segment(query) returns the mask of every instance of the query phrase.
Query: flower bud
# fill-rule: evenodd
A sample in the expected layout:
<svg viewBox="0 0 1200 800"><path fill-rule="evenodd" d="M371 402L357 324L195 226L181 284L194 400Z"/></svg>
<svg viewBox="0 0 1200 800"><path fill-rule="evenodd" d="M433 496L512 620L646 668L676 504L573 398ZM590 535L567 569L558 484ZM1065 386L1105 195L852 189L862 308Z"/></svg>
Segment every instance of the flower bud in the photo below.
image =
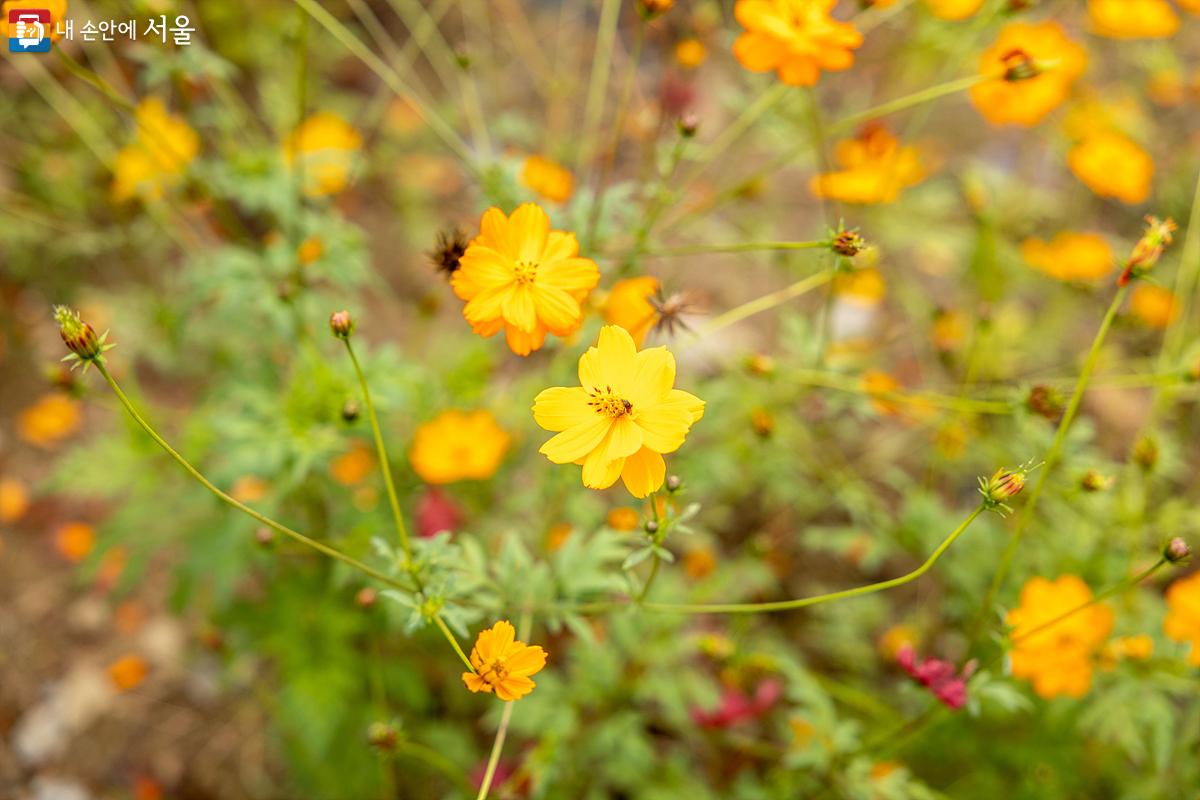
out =
<svg viewBox="0 0 1200 800"><path fill-rule="evenodd" d="M347 423L356 421L360 413L360 407L358 402L353 400L346 401L341 410L341 418Z"/></svg>
<svg viewBox="0 0 1200 800"><path fill-rule="evenodd" d="M61 338L71 352L63 361L75 362L72 367L79 363L85 363L85 368L92 362L103 363L103 353L115 345L104 344L108 333L98 336L93 328L86 322L81 320L79 313L65 306L54 306L55 319L59 326Z"/></svg>
<svg viewBox="0 0 1200 800"><path fill-rule="evenodd" d="M330 318L330 327L334 336L341 339L346 340L354 333L355 328L355 324L347 310L342 310L333 313Z"/></svg>
<svg viewBox="0 0 1200 800"><path fill-rule="evenodd" d="M1111 476L1105 476L1094 470L1089 470L1082 478L1080 485L1083 490L1092 493L1104 491L1113 485L1115 478Z"/></svg>
<svg viewBox="0 0 1200 800"><path fill-rule="evenodd" d="M699 118L695 113L689 111L680 116L677 122L677 129L681 137L686 138L690 138L694 137L698 129L700 123Z"/></svg>
<svg viewBox="0 0 1200 800"><path fill-rule="evenodd" d="M775 421L770 412L762 408L756 408L751 413L751 424L752 428L757 435L763 438L770 437L774 431L775 425Z"/></svg>
<svg viewBox="0 0 1200 800"><path fill-rule="evenodd" d="M672 475L667 476L665 483L668 492L674 493L682 487L683 482L680 476L672 474Z"/></svg>
<svg viewBox="0 0 1200 800"><path fill-rule="evenodd" d="M1063 411L1064 401L1060 392L1052 387L1040 384L1032 387L1026 401L1028 409L1051 421L1057 420Z"/></svg>
<svg viewBox="0 0 1200 800"><path fill-rule="evenodd" d="M830 243L830 248L834 253L848 258L855 256L867 246L864 238L855 231L839 230Z"/></svg>
<svg viewBox="0 0 1200 800"><path fill-rule="evenodd" d="M399 733L394 725L383 722L374 722L367 729L367 740L369 745L383 752L393 752L398 742Z"/></svg>
<svg viewBox="0 0 1200 800"><path fill-rule="evenodd" d="M644 529L646 533L652 535L656 534L659 530L659 525L656 521L652 520L648 520L644 525Z"/></svg>
<svg viewBox="0 0 1200 800"><path fill-rule="evenodd" d="M1177 226L1172 219L1161 220L1151 214L1145 217L1146 226L1142 236L1136 244L1118 280L1118 286L1125 286L1133 279L1147 272L1156 265L1166 247L1172 243Z"/></svg>
<svg viewBox="0 0 1200 800"><path fill-rule="evenodd" d="M1016 82L1036 78L1042 73L1041 69L1030 55L1021 49L1014 49L1001 57L1005 70L1002 78L1008 82Z"/></svg>
<svg viewBox="0 0 1200 800"><path fill-rule="evenodd" d="M255 539L258 544L265 547L269 546L274 542L275 536L274 532L269 528L265 526L261 526L255 530Z"/></svg>
<svg viewBox="0 0 1200 800"><path fill-rule="evenodd" d="M377 597L377 593L375 589L371 587L364 587L355 594L355 603L362 608L370 608L376 603Z"/></svg>
<svg viewBox="0 0 1200 800"><path fill-rule="evenodd" d="M1191 548L1185 540L1179 537L1173 537L1166 545L1163 550L1163 558L1171 564L1185 564L1191 559L1192 553Z"/></svg>
<svg viewBox="0 0 1200 800"><path fill-rule="evenodd" d="M1149 472L1156 466L1159 458L1159 449L1156 441L1151 436L1143 436L1135 443L1132 454L1132 457L1135 463L1145 471Z"/></svg>
<svg viewBox="0 0 1200 800"><path fill-rule="evenodd" d="M985 506L991 509L1004 511L1008 508L1005 504L1006 500L1021 492L1025 486L1028 469L1023 466L1013 470L1002 468L998 469L990 479L979 478L979 492L983 496Z"/></svg>

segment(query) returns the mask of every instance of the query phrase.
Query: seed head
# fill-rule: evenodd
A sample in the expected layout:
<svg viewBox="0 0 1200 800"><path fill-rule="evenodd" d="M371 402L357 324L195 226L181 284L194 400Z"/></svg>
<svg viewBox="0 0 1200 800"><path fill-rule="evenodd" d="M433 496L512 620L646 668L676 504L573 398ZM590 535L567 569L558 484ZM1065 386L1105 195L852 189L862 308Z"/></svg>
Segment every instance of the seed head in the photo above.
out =
<svg viewBox="0 0 1200 800"><path fill-rule="evenodd" d="M677 122L677 128L681 137L690 139L695 136L700 123L699 118L694 112L688 111L681 115Z"/></svg>
<svg viewBox="0 0 1200 800"><path fill-rule="evenodd" d="M1083 490L1092 493L1104 491L1113 485L1115 478L1111 476L1105 476L1094 470L1090 470L1082 477L1080 485Z"/></svg>
<svg viewBox="0 0 1200 800"><path fill-rule="evenodd" d="M1052 387L1039 384L1031 389L1027 399L1027 405L1029 409L1051 421L1057 420L1063 411L1064 401L1060 392Z"/></svg>
<svg viewBox="0 0 1200 800"><path fill-rule="evenodd" d="M682 486L683 482L680 476L672 474L672 475L667 476L665 483L667 490L672 493L677 492Z"/></svg>
<svg viewBox="0 0 1200 800"><path fill-rule="evenodd" d="M355 324L348 311L342 310L333 313L330 318L330 327L334 336L340 339L347 340L354 332L355 328Z"/></svg>
<svg viewBox="0 0 1200 800"><path fill-rule="evenodd" d="M854 230L838 230L830 243L830 249L835 253L844 257L850 258L855 256L866 248L867 244L864 238Z"/></svg>
<svg viewBox="0 0 1200 800"><path fill-rule="evenodd" d="M428 255L435 268L447 278L454 274L461 266L461 259L469 246L469 242L465 234L458 228L438 232L436 247Z"/></svg>
<svg viewBox="0 0 1200 800"><path fill-rule="evenodd" d="M357 420L360 413L360 407L358 402L353 400L347 400L343 406L341 412L342 419L346 422L353 422Z"/></svg>

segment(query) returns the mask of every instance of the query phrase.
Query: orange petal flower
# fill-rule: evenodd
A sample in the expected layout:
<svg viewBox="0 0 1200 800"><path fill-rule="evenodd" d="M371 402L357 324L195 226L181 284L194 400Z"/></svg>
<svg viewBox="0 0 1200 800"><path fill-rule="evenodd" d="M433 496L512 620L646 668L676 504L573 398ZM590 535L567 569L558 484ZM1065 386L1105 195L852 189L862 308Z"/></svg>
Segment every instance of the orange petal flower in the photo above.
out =
<svg viewBox="0 0 1200 800"><path fill-rule="evenodd" d="M851 67L854 59L852 51L861 45L863 36L852 24L838 21L828 16L837 0L738 0L734 10L737 20L747 30L734 42L733 54L745 68L755 72L775 71L782 82L789 85L811 86L815 84L821 71L840 71Z"/></svg>
<svg viewBox="0 0 1200 800"><path fill-rule="evenodd" d="M1150 39L1171 37L1179 28L1179 18L1166 0L1088 0L1088 13L1091 29L1096 35L1117 39Z"/></svg>
<svg viewBox="0 0 1200 800"><path fill-rule="evenodd" d="M1030 238L1023 241L1020 247L1022 258L1032 267L1060 281L1095 281L1111 273L1115 265L1114 254L1104 238L1096 233L1080 233L1065 231L1058 233L1049 243L1038 238Z"/></svg>
<svg viewBox="0 0 1200 800"><path fill-rule="evenodd" d="M509 434L501 428L492 414L482 409L474 412L446 411L417 428L409 457L413 470L427 483L444 484L471 479L486 480L496 472L511 442Z"/></svg>
<svg viewBox="0 0 1200 800"><path fill-rule="evenodd" d="M474 692L494 692L501 700L510 701L519 699L533 691L536 684L530 677L538 672L545 666L547 655L542 647L529 645L515 639L515 629L509 621L499 621L489 629L480 632L469 658L475 672L463 672L462 678L467 688Z"/></svg>
<svg viewBox="0 0 1200 800"><path fill-rule="evenodd" d="M1166 594L1168 612L1164 622L1165 633L1171 640L1190 643L1189 663L1194 666L1200 666L1200 573L1194 573L1188 577L1178 580L1171 584Z"/></svg>
<svg viewBox="0 0 1200 800"><path fill-rule="evenodd" d="M656 278L649 276L640 276L619 281L613 285L605 302L603 314L607 323L620 326L630 333L638 347L642 346L647 335L659 319L659 313L649 300L658 292L660 285Z"/></svg>
<svg viewBox="0 0 1200 800"><path fill-rule="evenodd" d="M981 54L979 70L982 75L995 77L971 87L970 99L980 113L991 123L1031 126L1039 122L1066 99L1073 84L1083 72L1087 63L1087 53L1083 47L1067 37L1060 26L1051 20L1035 24L1013 22L1002 29L996 41ZM1017 66L1033 67L1034 75L1022 75Z"/></svg>
<svg viewBox="0 0 1200 800"><path fill-rule="evenodd" d="M1089 136L1070 150L1067 159L1070 169L1088 188L1101 197L1113 197L1129 205L1144 202L1150 194L1151 182L1155 169L1153 161L1147 153L1133 141L1119 134L1110 132L1098 132Z"/></svg>
<svg viewBox="0 0 1200 800"><path fill-rule="evenodd" d="M1017 642L1011 653L1012 674L1016 677L1030 680L1036 693L1047 699L1062 695L1081 698L1090 689L1096 654L1113 627L1113 611L1105 605L1095 605L1078 612L1054 625L1022 639L1023 631L1030 631L1092 600L1091 589L1076 575L1064 575L1053 581L1038 576L1025 583L1020 596L1020 606L1007 614L1007 622L1014 627L1010 635Z"/></svg>

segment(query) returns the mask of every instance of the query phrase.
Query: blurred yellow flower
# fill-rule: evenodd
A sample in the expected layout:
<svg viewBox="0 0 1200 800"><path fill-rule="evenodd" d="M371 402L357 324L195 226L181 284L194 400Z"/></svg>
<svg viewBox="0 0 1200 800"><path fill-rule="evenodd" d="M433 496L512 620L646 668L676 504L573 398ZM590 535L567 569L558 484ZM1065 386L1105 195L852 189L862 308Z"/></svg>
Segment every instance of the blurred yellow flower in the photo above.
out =
<svg viewBox="0 0 1200 800"><path fill-rule="evenodd" d="M707 48L698 40L694 38L680 40L674 47L674 56L677 63L685 69L696 69L707 60L708 54Z"/></svg>
<svg viewBox="0 0 1200 800"><path fill-rule="evenodd" d="M1045 21L1040 23L1010 23L1002 29L996 41L981 54L979 68L980 74L995 77L970 87L970 99L982 116L991 123L1031 126L1037 123L1066 99L1073 84L1083 72L1087 63L1086 49L1066 36L1057 22Z"/></svg>
<svg viewBox="0 0 1200 800"><path fill-rule="evenodd" d="M546 200L557 203L565 203L571 198L574 188L574 178L571 172L553 160L537 155L532 155L525 160L520 177L522 184Z"/></svg>
<svg viewBox="0 0 1200 800"><path fill-rule="evenodd" d="M17 423L19 436L28 443L42 447L50 447L74 434L81 425L81 411L79 402L61 394L52 393L44 395L20 413Z"/></svg>
<svg viewBox="0 0 1200 800"><path fill-rule="evenodd" d="M145 678L148 672L147 662L141 657L137 655L125 655L108 666L108 675L114 686L118 691L123 692L131 690L140 684Z"/></svg>
<svg viewBox="0 0 1200 800"><path fill-rule="evenodd" d="M841 141L836 146L834 158L841 170L817 175L811 180L810 189L815 195L849 203L866 204L890 203L897 199L901 191L920 182L926 175L918 150L911 146L902 146L883 124L867 123L855 138Z"/></svg>
<svg viewBox="0 0 1200 800"><path fill-rule="evenodd" d="M837 0L737 0L734 13L738 21L746 30L735 42L733 48L734 55L745 68L755 72L775 71L782 82L789 85L811 86L816 83L821 70L830 71L846 70L853 65L853 50L861 45L863 37L852 24L838 21L829 16Z"/></svg>
<svg viewBox="0 0 1200 800"><path fill-rule="evenodd" d="M833 293L839 298L852 300L865 305L875 305L882 301L886 294L886 283L880 271L874 268L865 268L846 273L839 273L836 277L833 284Z"/></svg>
<svg viewBox="0 0 1200 800"><path fill-rule="evenodd" d="M1155 170L1154 164L1149 155L1133 141L1120 134L1100 131L1089 136L1069 150L1067 158L1070 169L1088 188L1101 197L1112 197L1129 204L1141 203L1148 198L1151 188L1151 180Z"/></svg>
<svg viewBox="0 0 1200 800"><path fill-rule="evenodd" d="M907 647L915 648L920 642L919 633L914 626L907 624L897 624L887 629L880 637L877 644L880 653L888 660L894 660L902 648Z"/></svg>
<svg viewBox="0 0 1200 800"><path fill-rule="evenodd" d="M1167 590L1166 597L1168 612L1164 621L1164 629L1167 636L1174 641L1191 643L1188 660L1191 665L1200 667L1200 571L1187 577L1174 581Z"/></svg>
<svg viewBox="0 0 1200 800"><path fill-rule="evenodd" d="M494 475L510 446L511 438L500 426L492 414L484 410L468 412L449 410L422 424L416 429L409 455L410 462L416 474L429 484L444 484L471 479L484 480Z"/></svg>
<svg viewBox="0 0 1200 800"><path fill-rule="evenodd" d="M57 30L58 24L66 19L68 5L67 0L5 0L0 6L0 39L6 39L11 36L8 22L10 11L15 10L48 10L51 15L52 23L48 31L50 40L57 42L61 37Z"/></svg>
<svg viewBox="0 0 1200 800"><path fill-rule="evenodd" d="M352 486L362 482L370 473L374 467L375 463L373 452L365 443L356 440L348 451L334 459L330 467L331 476L339 483L346 486Z"/></svg>
<svg viewBox="0 0 1200 800"><path fill-rule="evenodd" d="M1130 299L1130 311L1144 323L1154 328L1165 328L1174 320L1178 313L1178 302L1173 292L1168 289L1150 284L1140 283L1134 287Z"/></svg>
<svg viewBox="0 0 1200 800"><path fill-rule="evenodd" d="M616 531L629 532L638 528L640 521L640 516L636 509L628 506L622 506L611 509L607 514L606 519L606 525Z"/></svg>
<svg viewBox="0 0 1200 800"><path fill-rule="evenodd" d="M475 333L487 338L504 329L508 346L517 355L524 356L542 347L547 331L561 337L575 332L582 318L582 302L599 281L599 270L593 260L578 257L578 243L573 233L550 230L550 221L544 210L535 204L523 204L507 217L498 208L490 208L482 217L480 235L472 240L451 279L451 285L457 296L466 302L462 313Z"/></svg>
<svg viewBox="0 0 1200 800"><path fill-rule="evenodd" d="M96 531L91 525L81 522L69 522L63 524L56 529L54 537L54 548L63 558L72 563L78 563L88 556L94 549L96 538Z"/></svg>
<svg viewBox="0 0 1200 800"><path fill-rule="evenodd" d="M546 533L545 542L545 547L548 552L556 552L562 548L574 533L574 527L569 523L563 522L553 524Z"/></svg>
<svg viewBox="0 0 1200 800"><path fill-rule="evenodd" d="M951 21L963 20L974 15L983 5L983 0L924 0L924 4L933 15L941 19Z"/></svg>
<svg viewBox="0 0 1200 800"><path fill-rule="evenodd" d="M699 547L690 550L684 555L683 563L684 573L693 580L701 580L711 575L717 565L716 555L710 547Z"/></svg>
<svg viewBox="0 0 1200 800"><path fill-rule="evenodd" d="M320 237L313 236L307 238L301 243L297 249L297 258L300 264L304 265L308 265L313 263L320 259L324 253L324 243Z"/></svg>
<svg viewBox="0 0 1200 800"><path fill-rule="evenodd" d="M620 326L630 333L638 347L642 346L646 336L658 320L658 312L649 300L659 291L660 283L652 276L640 276L619 281L612 286L604 305L603 316L607 323Z"/></svg>
<svg viewBox="0 0 1200 800"><path fill-rule="evenodd" d="M1048 242L1036 237L1027 238L1019 245L1022 258L1033 268L1061 281L1095 281L1111 273L1115 266L1115 260L1112 249L1100 234L1063 231Z"/></svg>
<svg viewBox="0 0 1200 800"><path fill-rule="evenodd" d="M1061 695L1081 698L1090 689L1096 653L1112 630L1113 614L1111 609L1100 604L1088 607L1045 629L1021 639L1024 631L1031 631L1092 600L1091 589L1076 575L1064 575L1053 581L1040 577L1031 578L1022 589L1019 607L1010 611L1005 619L1013 628L1009 636L1016 643L1010 654L1012 673L1015 677L1031 681L1035 692L1046 700Z"/></svg>
<svg viewBox="0 0 1200 800"><path fill-rule="evenodd" d="M896 401L887 399L887 395L899 392L902 388L900 383L888 373L878 370L868 370L862 374L862 384L863 390L870 399L871 405L877 413L884 415L894 415L899 413L900 407Z"/></svg>
<svg viewBox="0 0 1200 800"><path fill-rule="evenodd" d="M1172 36L1179 28L1179 18L1166 0L1088 0L1088 13L1091 30L1096 35L1117 39L1142 39L1165 38Z"/></svg>
<svg viewBox="0 0 1200 800"><path fill-rule="evenodd" d="M948 309L941 309L936 312L933 318L931 328L931 339L936 349L942 352L948 352L956 350L964 343L970 329L970 319L964 312Z"/></svg>
<svg viewBox="0 0 1200 800"><path fill-rule="evenodd" d="M269 490L269 484L262 478L252 475L246 475L238 478L232 486L229 493L234 499L244 503L254 503L265 497Z"/></svg>
<svg viewBox="0 0 1200 800"><path fill-rule="evenodd" d="M603 326L597 343L579 359L580 387L547 388L536 397L533 412L536 422L548 431L558 432L539 449L555 464L581 463L583 484L596 490L610 487L619 477L634 497L645 497L662 486L665 478L665 464L662 454L674 452L683 442L691 426L703 416L704 402L690 394L674 388L675 358L664 346L639 351L629 333L619 326Z"/></svg>
<svg viewBox="0 0 1200 800"><path fill-rule="evenodd" d="M24 483L16 479L7 478L0 480L0 522L7 523L15 522L24 515L29 505L29 499L28 492Z"/></svg>
<svg viewBox="0 0 1200 800"><path fill-rule="evenodd" d="M180 183L186 170L199 152L199 137L183 118L169 113L160 99L150 98L142 102L135 111L136 128L134 141L119 151L114 159L111 195L115 202L124 202L137 198L148 202L160 199L167 189Z"/></svg>
<svg viewBox="0 0 1200 800"><path fill-rule="evenodd" d="M518 700L533 691L536 685L530 677L538 672L545 666L547 654L542 647L529 645L515 638L515 629L509 621L499 621L490 628L480 632L470 655L470 661L475 672L463 672L462 679L471 692L494 692L499 699L506 701Z"/></svg>
<svg viewBox="0 0 1200 800"><path fill-rule="evenodd" d="M1102 652L1102 656L1106 661L1131 660L1143 661L1147 660L1152 656L1154 647L1153 639L1144 633L1131 636L1119 637L1109 642Z"/></svg>
<svg viewBox="0 0 1200 800"><path fill-rule="evenodd" d="M340 117L330 112L319 112L305 120L286 139L283 146L285 160L289 167L302 175L304 193L311 197L327 196L343 191L348 184L357 153L362 148L362 137L352 126Z"/></svg>

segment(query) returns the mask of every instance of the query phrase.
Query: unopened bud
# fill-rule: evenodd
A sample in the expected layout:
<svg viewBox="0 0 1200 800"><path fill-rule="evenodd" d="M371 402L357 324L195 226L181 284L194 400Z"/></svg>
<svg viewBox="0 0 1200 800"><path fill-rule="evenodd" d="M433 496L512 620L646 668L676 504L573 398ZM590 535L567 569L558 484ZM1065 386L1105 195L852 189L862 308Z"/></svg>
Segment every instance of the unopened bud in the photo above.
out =
<svg viewBox="0 0 1200 800"><path fill-rule="evenodd" d="M1143 436L1135 443L1132 454L1134 462L1145 471L1149 472L1157 465L1159 458L1159 449L1156 441L1151 436Z"/></svg>
<svg viewBox="0 0 1200 800"><path fill-rule="evenodd" d="M376 603L377 597L377 593L375 589L371 587L364 587L355 594L355 603L362 608L370 608Z"/></svg>
<svg viewBox="0 0 1200 800"><path fill-rule="evenodd" d="M347 422L354 422L358 417L360 413L360 407L357 401L349 400L343 406L341 412L342 419Z"/></svg>
<svg viewBox="0 0 1200 800"><path fill-rule="evenodd" d="M682 486L683 482L680 476L672 474L672 475L667 476L665 483L667 490L672 493L677 492Z"/></svg>
<svg viewBox="0 0 1200 800"><path fill-rule="evenodd" d="M333 313L330 318L330 325L331 331L335 337L345 340L349 338L354 332L355 328L355 324L347 310L342 310Z"/></svg>
<svg viewBox="0 0 1200 800"><path fill-rule="evenodd" d="M854 257L864 249L867 245L863 237L855 231L839 230L830 243L830 247L833 252L844 257Z"/></svg>
<svg viewBox="0 0 1200 800"><path fill-rule="evenodd" d="M1115 478L1111 476L1105 476L1094 470L1089 470L1083 477L1080 484L1081 488L1085 491L1094 493L1104 491L1113 485Z"/></svg>
<svg viewBox="0 0 1200 800"><path fill-rule="evenodd" d="M677 120L677 128L681 137L686 138L690 138L694 137L698 129L700 123L698 115L693 112L686 112Z"/></svg>
<svg viewBox="0 0 1200 800"><path fill-rule="evenodd" d="M1166 545L1163 550L1163 558L1173 564L1185 564L1191 559L1192 553L1191 548L1185 540L1179 537L1173 537Z"/></svg>
<svg viewBox="0 0 1200 800"><path fill-rule="evenodd" d="M644 525L644 529L646 533L651 535L656 534L659 530L659 525L656 521L652 520L648 520Z"/></svg>
<svg viewBox="0 0 1200 800"><path fill-rule="evenodd" d="M1059 391L1051 387L1039 384L1033 387L1030 391L1026 401L1028 409L1053 422L1058 419L1064 409L1064 399Z"/></svg>
<svg viewBox="0 0 1200 800"><path fill-rule="evenodd" d="M92 362L103 362L102 353L114 346L105 344L106 334L98 336L93 328L86 322L81 320L79 313L65 306L54 306L55 319L59 326L61 338L71 352L63 361L74 362L72 368L79 363L83 363L86 367Z"/></svg>
<svg viewBox="0 0 1200 800"><path fill-rule="evenodd" d="M265 526L255 529L255 540L262 546L269 546L274 542L275 536L274 532L269 528Z"/></svg>
<svg viewBox="0 0 1200 800"><path fill-rule="evenodd" d="M1172 219L1161 220L1151 214L1145 217L1146 226L1142 236L1136 244L1118 280L1118 286L1124 286L1133 279L1147 272L1156 265L1166 247L1172 243L1177 226Z"/></svg>
<svg viewBox="0 0 1200 800"><path fill-rule="evenodd" d="M770 436L774 431L775 425L775 421L770 412L762 408L756 408L751 413L751 425L755 433L759 436L765 438Z"/></svg>
<svg viewBox="0 0 1200 800"><path fill-rule="evenodd" d="M749 357L746 362L746 366L749 372L755 375L762 376L768 376L774 373L776 368L775 360L771 356L763 354L756 354Z"/></svg>
<svg viewBox="0 0 1200 800"><path fill-rule="evenodd" d="M398 742L399 734L395 726L384 722L374 722L367 729L367 740L369 745L383 752L390 752L394 751Z"/></svg>
<svg viewBox="0 0 1200 800"><path fill-rule="evenodd" d="M1008 510L1005 501L1021 492L1025 486L1028 469L1023 465L1015 470L1004 468L998 469L990 479L979 478L979 492L983 496L985 506L990 509L1004 511Z"/></svg>
<svg viewBox="0 0 1200 800"><path fill-rule="evenodd" d="M674 0L639 0L638 6L640 12L645 19L651 19L669 11L674 5Z"/></svg>

